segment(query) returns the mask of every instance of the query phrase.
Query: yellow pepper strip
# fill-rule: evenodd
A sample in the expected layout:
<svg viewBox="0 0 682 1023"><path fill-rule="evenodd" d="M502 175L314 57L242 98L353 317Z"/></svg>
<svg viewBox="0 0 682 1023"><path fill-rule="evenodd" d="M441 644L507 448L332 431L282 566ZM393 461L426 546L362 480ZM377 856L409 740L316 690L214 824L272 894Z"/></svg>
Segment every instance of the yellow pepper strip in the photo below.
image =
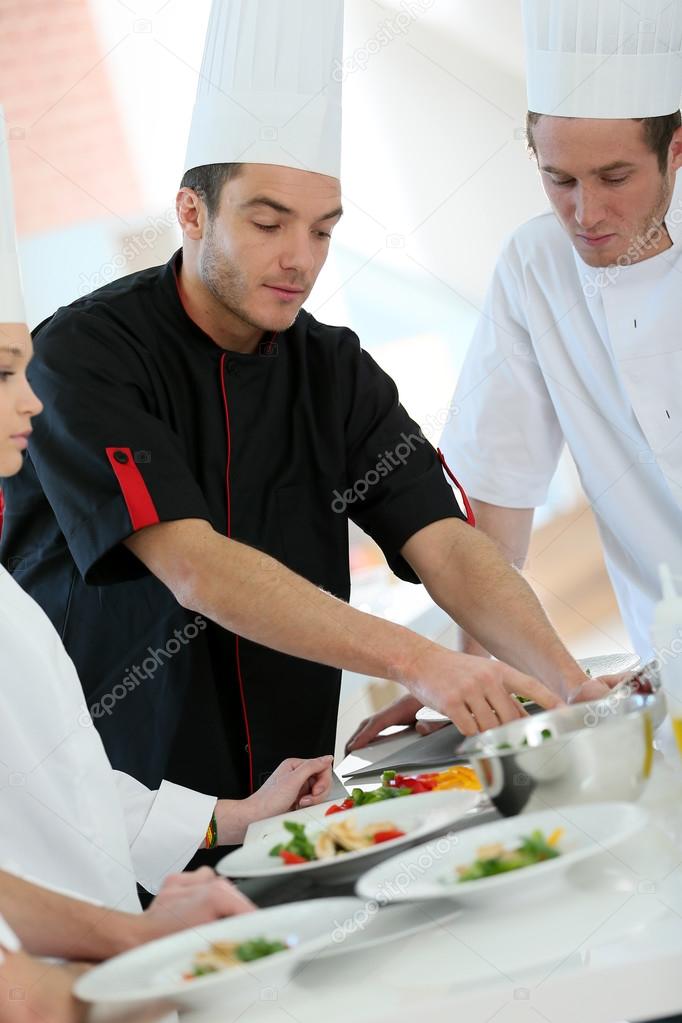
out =
<svg viewBox="0 0 682 1023"><path fill-rule="evenodd" d="M548 845L552 846L556 845L560 841L564 834L565 828L560 827L555 829L547 839Z"/></svg>
<svg viewBox="0 0 682 1023"><path fill-rule="evenodd" d="M457 788L476 790L481 790L481 785L475 772L472 768L463 766L454 766L442 772L439 772L436 776L436 783L434 787L434 791L442 791Z"/></svg>

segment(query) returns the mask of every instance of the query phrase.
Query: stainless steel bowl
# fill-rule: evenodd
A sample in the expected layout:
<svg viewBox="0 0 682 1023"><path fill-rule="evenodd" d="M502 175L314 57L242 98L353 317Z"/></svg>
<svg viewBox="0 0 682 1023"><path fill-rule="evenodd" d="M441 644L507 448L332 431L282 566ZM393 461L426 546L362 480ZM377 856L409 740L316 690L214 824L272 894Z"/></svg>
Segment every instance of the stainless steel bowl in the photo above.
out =
<svg viewBox="0 0 682 1023"><path fill-rule="evenodd" d="M625 699L629 697L641 697L648 701L646 704L652 712L653 726L655 730L662 724L667 712L667 706L664 694L660 672L657 662L652 661L632 673L630 677L624 681L612 691L611 697L606 699L606 703L615 696L620 699Z"/></svg>
<svg viewBox="0 0 682 1023"><path fill-rule="evenodd" d="M665 699L660 689L649 695L614 691L608 698L595 702L578 704L528 717L469 738L458 749L457 753L469 757L485 791L498 810L505 816L578 803L636 800L644 788L652 767L654 719L665 713Z"/></svg>

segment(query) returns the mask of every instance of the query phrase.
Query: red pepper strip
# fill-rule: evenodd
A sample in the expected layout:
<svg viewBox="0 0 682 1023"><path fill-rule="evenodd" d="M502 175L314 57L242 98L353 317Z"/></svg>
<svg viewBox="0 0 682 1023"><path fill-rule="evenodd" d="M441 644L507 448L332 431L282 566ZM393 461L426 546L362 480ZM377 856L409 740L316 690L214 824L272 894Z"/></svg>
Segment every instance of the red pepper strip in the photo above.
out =
<svg viewBox="0 0 682 1023"><path fill-rule="evenodd" d="M394 788L410 788L413 794L431 791L436 785L435 777L433 782L423 779L422 776L416 777L409 777L398 775L388 782L388 786Z"/></svg>
<svg viewBox="0 0 682 1023"><path fill-rule="evenodd" d="M300 864L309 862L306 858L286 850L281 850L279 854L285 864L289 865Z"/></svg>
<svg viewBox="0 0 682 1023"><path fill-rule="evenodd" d="M347 797L342 803L333 805L325 812L325 816L335 813L355 808L355 803L352 797Z"/></svg>
<svg viewBox="0 0 682 1023"><path fill-rule="evenodd" d="M424 783L414 778L405 778L403 782L404 786L411 789L413 794L422 793L430 790Z"/></svg>
<svg viewBox="0 0 682 1023"><path fill-rule="evenodd" d="M374 835L374 844L378 844L402 837L406 834L405 833L396 829L397 830L379 832Z"/></svg>

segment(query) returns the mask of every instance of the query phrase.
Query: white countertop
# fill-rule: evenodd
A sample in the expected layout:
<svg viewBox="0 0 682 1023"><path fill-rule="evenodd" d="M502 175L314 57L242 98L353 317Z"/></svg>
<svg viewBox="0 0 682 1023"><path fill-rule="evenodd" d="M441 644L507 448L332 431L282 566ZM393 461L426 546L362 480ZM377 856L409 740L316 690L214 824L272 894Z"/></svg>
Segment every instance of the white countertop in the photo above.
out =
<svg viewBox="0 0 682 1023"><path fill-rule="evenodd" d="M430 1022L495 1023L612 1023L652 1019L682 1012L682 768L674 773L657 753L651 780L640 802L651 813L651 827L630 841L568 870L560 879L532 891L520 881L514 895L463 905L464 913L447 925L371 950L305 963L283 991L253 989L249 1003L217 1005L213 1012L183 1016L188 1023L336 1023L375 1021L414 1023L416 1014L427 1016ZM415 738L412 733L382 742L343 763L340 772L379 759Z"/></svg>

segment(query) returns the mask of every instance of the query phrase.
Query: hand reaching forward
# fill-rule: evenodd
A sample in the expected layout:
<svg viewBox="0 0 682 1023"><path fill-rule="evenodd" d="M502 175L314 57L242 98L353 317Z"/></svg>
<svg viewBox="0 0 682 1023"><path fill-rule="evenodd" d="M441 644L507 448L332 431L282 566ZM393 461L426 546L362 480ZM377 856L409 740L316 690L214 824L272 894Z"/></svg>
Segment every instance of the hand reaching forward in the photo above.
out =
<svg viewBox="0 0 682 1023"><path fill-rule="evenodd" d="M282 763L267 780L246 802L249 806L249 812L253 811L253 820L268 818L288 811L313 805L328 799L332 783L332 773L333 755L326 755L311 759L289 758Z"/></svg>
<svg viewBox="0 0 682 1023"><path fill-rule="evenodd" d="M563 702L559 696L535 679L501 662L455 652L430 644L427 651L410 673L415 680L407 683L410 693L387 708L362 722L347 744L346 752L366 746L387 726L399 724L415 724L415 715L422 706L432 707L447 716L464 735L470 735L525 716L525 710L512 694L526 697L546 709L562 706ZM422 726L418 729L422 735L433 731L435 726Z"/></svg>
<svg viewBox="0 0 682 1023"><path fill-rule="evenodd" d="M256 906L226 879L218 877L210 867L202 867L197 870L168 876L148 909L140 916L141 940L146 941L226 917L254 911Z"/></svg>

